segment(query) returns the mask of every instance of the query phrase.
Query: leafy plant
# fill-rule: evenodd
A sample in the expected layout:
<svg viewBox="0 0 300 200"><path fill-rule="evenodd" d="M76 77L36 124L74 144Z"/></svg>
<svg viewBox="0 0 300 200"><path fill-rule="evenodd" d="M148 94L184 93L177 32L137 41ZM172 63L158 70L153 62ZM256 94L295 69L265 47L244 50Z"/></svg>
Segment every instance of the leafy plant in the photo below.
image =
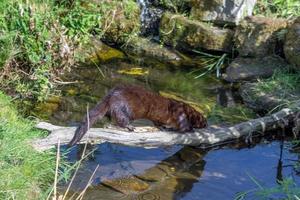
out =
<svg viewBox="0 0 300 200"><path fill-rule="evenodd" d="M208 119L214 123L219 124L224 122L234 124L245 121L255 118L255 114L252 110L245 107L246 106L239 105L232 107L222 107L217 105L211 110L213 111L209 114Z"/></svg>
<svg viewBox="0 0 300 200"><path fill-rule="evenodd" d="M257 187L257 188L253 189L243 192L238 193L235 198L235 200L239 200L248 199L246 198L250 196L255 198L253 199L258 199L265 200L269 199L280 200L284 199L287 200L298 200L300 196L300 189L296 184L291 178L287 178L281 181L278 181L278 185L273 187L266 187L259 183L259 181L255 178L249 175L250 179L254 182Z"/></svg>
<svg viewBox="0 0 300 200"><path fill-rule="evenodd" d="M83 60L85 55L81 50L89 45L92 37L103 38L105 34L110 28L114 28L114 35L110 32L106 35L110 36L113 35L114 39L122 38L122 42L129 36L128 33L138 32L137 26L132 19L137 12L138 8L135 1L131 0L114 1L106 0L98 3L93 1L73 0L56 1L46 0L41 1L35 0L22 1L22 0L0 1L0 68L1 72L0 81L0 87L8 89L12 92L21 94L21 96L40 101L46 98L52 92L55 85L55 81L63 71L70 69L70 67ZM124 30L119 28L122 24L115 22L115 19L119 16L124 16L125 20L132 21L133 30L128 29Z"/></svg>
<svg viewBox="0 0 300 200"><path fill-rule="evenodd" d="M259 14L272 17L274 16L277 17L281 17L288 18L295 17L300 15L300 1L296 0L258 0L254 11L254 14L257 15Z"/></svg>
<svg viewBox="0 0 300 200"><path fill-rule="evenodd" d="M224 67L224 63L228 60L228 54L224 53L223 55L219 56L206 53L194 50L194 52L198 54L204 58L204 62L201 64L205 67L204 68L205 71L194 77L196 79L202 77L207 74L212 72L215 71L216 73L217 78L219 78L221 75L220 70ZM201 71L203 71L202 67L201 69L197 69L191 72L191 74L197 73Z"/></svg>

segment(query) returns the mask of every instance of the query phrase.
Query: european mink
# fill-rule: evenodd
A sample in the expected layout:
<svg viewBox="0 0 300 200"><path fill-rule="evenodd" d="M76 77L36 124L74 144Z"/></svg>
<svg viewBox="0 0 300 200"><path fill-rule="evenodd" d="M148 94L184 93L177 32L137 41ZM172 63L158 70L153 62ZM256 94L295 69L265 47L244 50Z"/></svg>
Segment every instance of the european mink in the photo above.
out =
<svg viewBox="0 0 300 200"><path fill-rule="evenodd" d="M89 125L86 116L80 126L76 129L75 134L68 146L74 146L84 135L88 131L88 127L93 125L95 121L107 116L113 119L118 126L132 130L133 130L130 126L130 121L138 119L147 119L152 121L157 126L166 126L178 131L183 132L191 131L195 128L203 128L207 126L207 121L203 115L187 104L173 99L166 98L156 93L149 91L142 87L130 85L125 85L121 86L118 86L112 89L94 108L89 111Z"/></svg>

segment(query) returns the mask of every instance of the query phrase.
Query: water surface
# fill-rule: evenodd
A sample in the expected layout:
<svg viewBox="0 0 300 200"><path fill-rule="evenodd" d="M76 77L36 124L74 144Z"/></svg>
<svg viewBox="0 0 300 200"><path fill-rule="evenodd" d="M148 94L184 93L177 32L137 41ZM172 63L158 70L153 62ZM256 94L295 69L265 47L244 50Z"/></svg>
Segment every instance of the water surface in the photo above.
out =
<svg viewBox="0 0 300 200"><path fill-rule="evenodd" d="M281 141L270 139L258 139L251 148L242 143L215 149L205 150L189 147L176 146L163 148L146 149L139 147L131 147L115 144L106 143L94 146L88 146L88 152L93 151L89 157L84 161L72 185L70 194L80 192L84 188L96 167L100 166L93 178L92 185L88 189L83 199L141 199L145 200L156 199L166 200L171 199L184 199L188 200L199 199L217 200L222 199L233 199L238 193L259 188L253 180L254 179L264 186L270 187L277 186L277 178L292 177L299 183L299 178L297 172L293 166L294 160L298 160L298 154L290 152L288 148L282 148ZM198 106L200 110L207 114L218 104L222 106L234 106L240 102L228 98L228 94L232 95L232 91L212 75L199 79L194 79L189 69L175 69L161 64L157 66L146 66L125 60L116 62L103 64L100 68L88 66L81 66L65 76L70 80L76 81L76 84L62 85L62 97L52 97L45 103L36 106L32 113L57 125L77 125L86 113L87 108L91 107L97 102L113 87L118 84L138 84L167 96L178 98ZM72 162L79 160L83 149L83 145L77 145L67 155L67 159ZM97 127L109 122L105 119L96 125ZM143 125L149 123L146 121L140 121L134 125ZM253 192L246 199L257 199ZM61 193L65 190L68 183L61 185ZM289 147L290 142L285 142L283 147Z"/></svg>

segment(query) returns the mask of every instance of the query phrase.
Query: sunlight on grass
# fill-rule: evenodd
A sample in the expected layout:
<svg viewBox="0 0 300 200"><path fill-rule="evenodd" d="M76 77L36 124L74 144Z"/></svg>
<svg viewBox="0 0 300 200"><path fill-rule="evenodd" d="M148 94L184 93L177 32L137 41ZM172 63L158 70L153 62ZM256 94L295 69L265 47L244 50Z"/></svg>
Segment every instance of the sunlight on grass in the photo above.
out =
<svg viewBox="0 0 300 200"><path fill-rule="evenodd" d="M21 118L17 113L10 101L12 101L2 93L0 93L0 180L0 199L36 199L42 196L42 191L50 186L54 177L55 161L55 155L50 152L42 153L36 152L28 143L29 140L46 134L33 128L33 123L28 120Z"/></svg>

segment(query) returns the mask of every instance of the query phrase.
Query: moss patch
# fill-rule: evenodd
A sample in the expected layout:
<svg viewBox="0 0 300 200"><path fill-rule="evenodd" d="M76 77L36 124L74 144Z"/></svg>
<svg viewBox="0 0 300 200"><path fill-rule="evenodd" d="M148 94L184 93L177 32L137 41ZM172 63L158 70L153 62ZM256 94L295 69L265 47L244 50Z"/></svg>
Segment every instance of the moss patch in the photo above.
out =
<svg viewBox="0 0 300 200"><path fill-rule="evenodd" d="M221 29L214 27L207 23L190 20L185 17L181 15L176 15L169 13L165 13L162 18L160 26L160 33L161 39L165 44L176 48L190 49L205 49L210 50L230 52L231 51L232 43L233 32L228 29Z"/></svg>

